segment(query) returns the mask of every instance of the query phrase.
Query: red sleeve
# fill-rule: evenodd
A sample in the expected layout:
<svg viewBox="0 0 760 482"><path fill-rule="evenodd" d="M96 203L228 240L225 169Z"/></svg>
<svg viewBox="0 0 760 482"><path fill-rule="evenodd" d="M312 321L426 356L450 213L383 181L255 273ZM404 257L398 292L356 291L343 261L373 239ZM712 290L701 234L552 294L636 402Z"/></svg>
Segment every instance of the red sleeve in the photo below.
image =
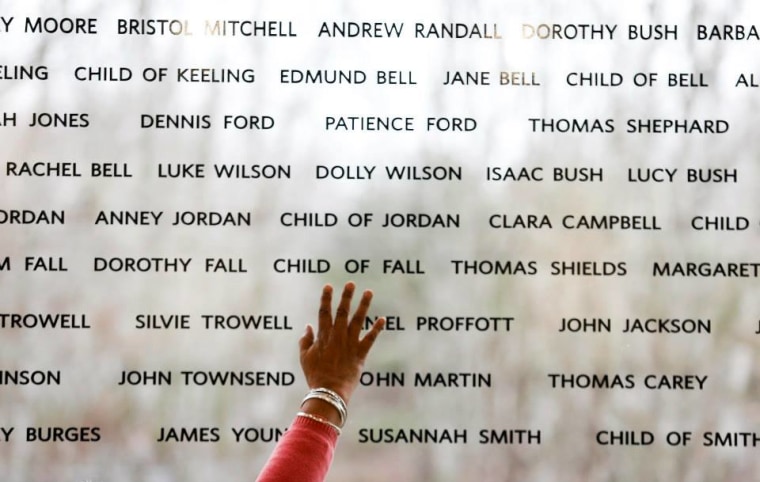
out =
<svg viewBox="0 0 760 482"><path fill-rule="evenodd" d="M334 429L327 425L305 417L298 416L279 441L256 481L261 482L322 482L325 478L332 460L338 436Z"/></svg>

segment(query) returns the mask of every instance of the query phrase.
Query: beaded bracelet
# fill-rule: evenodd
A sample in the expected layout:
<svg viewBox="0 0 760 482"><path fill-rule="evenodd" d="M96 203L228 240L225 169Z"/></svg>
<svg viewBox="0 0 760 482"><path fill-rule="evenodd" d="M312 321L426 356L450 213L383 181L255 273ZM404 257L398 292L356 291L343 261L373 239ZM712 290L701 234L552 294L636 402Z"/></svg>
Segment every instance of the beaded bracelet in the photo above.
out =
<svg viewBox="0 0 760 482"><path fill-rule="evenodd" d="M341 434L341 429L337 426L329 421L320 417L302 411L297 413L297 416L307 418L315 421L329 426L334 429L338 436L342 435Z"/></svg>

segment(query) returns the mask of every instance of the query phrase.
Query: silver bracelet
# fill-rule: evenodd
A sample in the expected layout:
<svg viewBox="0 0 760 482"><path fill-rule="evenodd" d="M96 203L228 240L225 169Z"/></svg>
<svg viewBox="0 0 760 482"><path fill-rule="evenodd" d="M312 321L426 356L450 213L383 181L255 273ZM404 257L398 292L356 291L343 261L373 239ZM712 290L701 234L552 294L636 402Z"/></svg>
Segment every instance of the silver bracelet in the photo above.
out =
<svg viewBox="0 0 760 482"><path fill-rule="evenodd" d="M314 392L320 393L324 393L333 398L342 406L344 411L345 411L347 415L347 406L345 402L341 396L336 392L324 387L320 387L312 390Z"/></svg>
<svg viewBox="0 0 760 482"><path fill-rule="evenodd" d="M347 409L347 405L341 396L334 391L327 388L322 387L318 387L311 390L312 393L318 393L325 394L331 398L335 404L339 406L338 410L342 415L342 425L344 425L348 414Z"/></svg>
<svg viewBox="0 0 760 482"><path fill-rule="evenodd" d="M304 417L329 426L334 429L338 436L342 435L341 434L341 428L327 420L317 416L301 411L297 413L297 416Z"/></svg>
<svg viewBox="0 0 760 482"><path fill-rule="evenodd" d="M344 427L347 416L347 413L345 408L338 401L326 394L312 390L305 396L301 403L301 408L307 400L314 399L318 399L323 401L331 405L338 411L340 418L340 425Z"/></svg>

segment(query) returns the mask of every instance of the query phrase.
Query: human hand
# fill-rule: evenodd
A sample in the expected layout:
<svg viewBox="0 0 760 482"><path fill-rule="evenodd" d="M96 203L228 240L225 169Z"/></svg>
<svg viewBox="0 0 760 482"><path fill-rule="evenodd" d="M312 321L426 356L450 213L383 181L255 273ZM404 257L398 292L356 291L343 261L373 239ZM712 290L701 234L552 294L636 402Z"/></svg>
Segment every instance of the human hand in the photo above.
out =
<svg viewBox="0 0 760 482"><path fill-rule="evenodd" d="M359 305L349 321L350 307L355 288L354 282L347 282L344 288L334 319L332 315L332 297L333 289L331 285L325 285L322 292L318 318L318 332L315 339L313 327L307 323L306 331L299 341L300 353L300 362L308 385L311 389L321 387L336 391L347 404L353 392L358 384L362 368L368 353L385 323L385 318L378 319L364 337L360 339L361 330L371 303L372 293L369 289L363 292Z"/></svg>

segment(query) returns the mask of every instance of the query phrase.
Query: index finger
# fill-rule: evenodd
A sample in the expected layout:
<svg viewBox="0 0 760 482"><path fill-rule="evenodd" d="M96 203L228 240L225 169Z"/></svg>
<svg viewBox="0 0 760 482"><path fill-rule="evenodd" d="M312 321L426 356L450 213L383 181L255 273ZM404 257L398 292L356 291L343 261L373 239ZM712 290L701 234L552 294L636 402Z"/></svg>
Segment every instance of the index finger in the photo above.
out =
<svg viewBox="0 0 760 482"><path fill-rule="evenodd" d="M359 343L358 350L358 356L363 363L378 336L385 326L386 320L384 317L380 317L375 323L369 331L362 339Z"/></svg>

